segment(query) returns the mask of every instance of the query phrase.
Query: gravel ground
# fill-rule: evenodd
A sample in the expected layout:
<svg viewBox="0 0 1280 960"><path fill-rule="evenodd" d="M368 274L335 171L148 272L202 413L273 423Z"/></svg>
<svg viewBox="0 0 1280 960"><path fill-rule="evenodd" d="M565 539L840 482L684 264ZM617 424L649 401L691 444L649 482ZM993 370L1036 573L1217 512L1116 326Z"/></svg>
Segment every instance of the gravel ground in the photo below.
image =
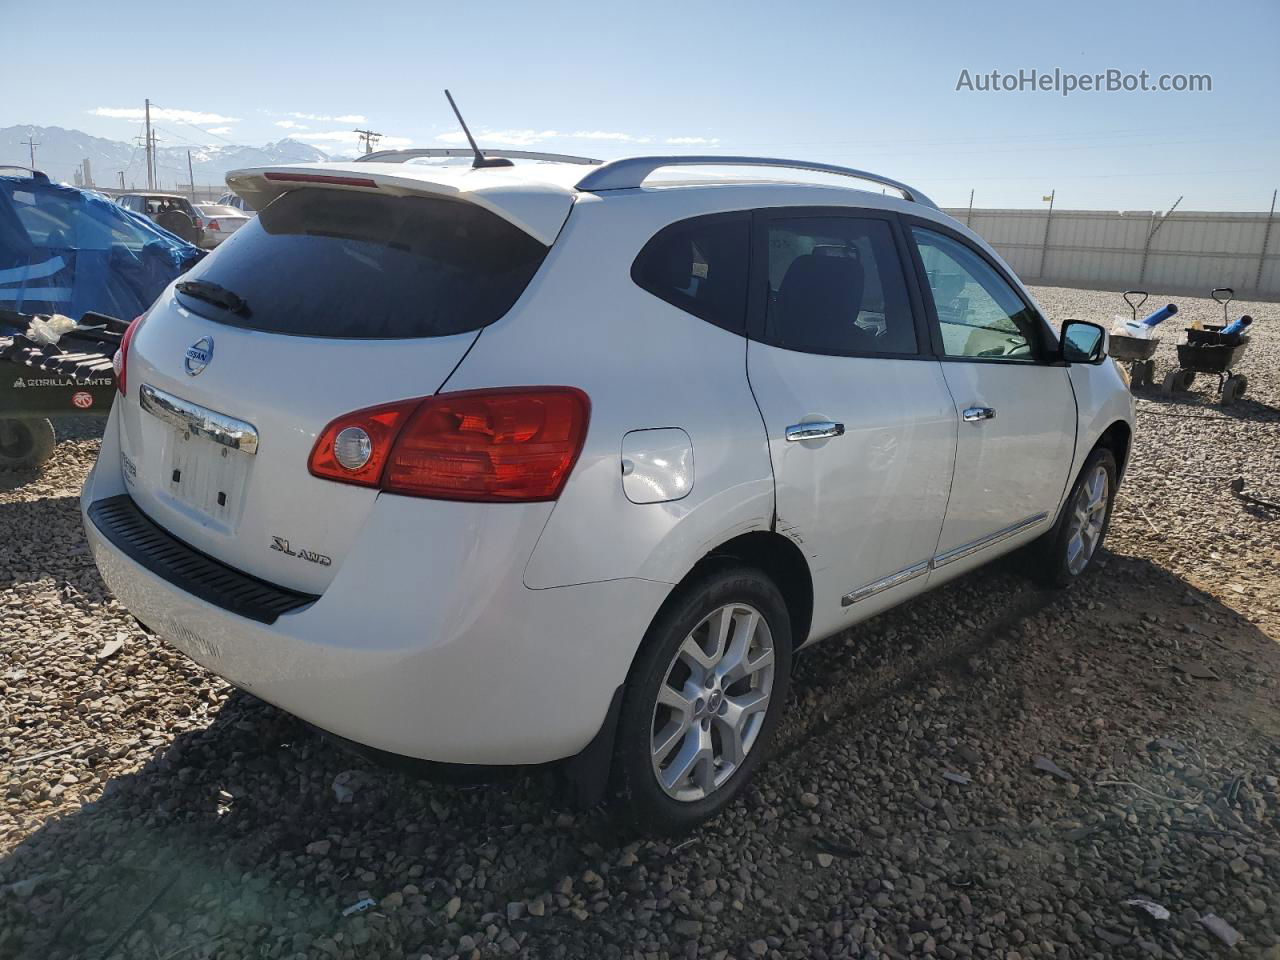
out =
<svg viewBox="0 0 1280 960"><path fill-rule="evenodd" d="M1280 515L1233 499L1227 481L1239 475L1257 496L1280 501L1280 337L1276 304L1239 304L1261 320L1249 360L1250 397L1225 410L1204 390L1168 399L1147 391L1139 402L1140 439L1116 511L1104 567L1067 594L1038 592L1019 575L1016 558L978 572L803 654L773 760L729 813L678 844L625 835L603 811L568 812L542 777L474 789L420 783L338 753L292 718L232 689L137 629L101 585L81 534L75 496L98 447L90 424L70 433L42 477L0 480L0 958L148 958L745 957L1197 957L1225 954L1280 959L1280 554ZM1106 321L1124 307L1117 294L1045 288L1036 292L1052 315ZM1217 318L1213 303L1175 298L1186 317ZM1138 897L1168 908L1167 920L1125 902ZM1158 356L1161 374L1174 354L1166 344ZM368 911L343 915L367 897Z"/></svg>

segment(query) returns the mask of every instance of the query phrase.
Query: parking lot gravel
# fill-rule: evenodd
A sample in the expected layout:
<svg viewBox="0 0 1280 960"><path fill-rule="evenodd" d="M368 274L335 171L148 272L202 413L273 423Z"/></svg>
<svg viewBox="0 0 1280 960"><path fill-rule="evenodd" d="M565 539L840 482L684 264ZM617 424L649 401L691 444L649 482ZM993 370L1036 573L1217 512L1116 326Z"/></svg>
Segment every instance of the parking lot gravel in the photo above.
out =
<svg viewBox="0 0 1280 960"><path fill-rule="evenodd" d="M1249 395L1230 408L1218 406L1203 376L1186 395L1139 391L1139 435L1100 569L1067 593L1038 591L1022 575L1016 554L798 656L788 717L757 781L725 815L685 839L660 841L626 834L604 810L569 810L544 774L481 787L433 785L350 757L281 711L234 690L139 628L103 588L80 531L77 491L98 449L92 421L71 426L44 474L0 476L0 958L216 958L691 957L1245 957L1280 958L1280 511L1238 500L1228 485L1238 476L1249 495L1280 502L1280 305L1235 304L1259 319L1248 359ZM1126 308L1117 293L1038 288L1050 316L1109 322ZM1185 320L1221 318L1213 302L1172 296ZM1157 353L1158 377L1172 366L1176 324Z"/></svg>

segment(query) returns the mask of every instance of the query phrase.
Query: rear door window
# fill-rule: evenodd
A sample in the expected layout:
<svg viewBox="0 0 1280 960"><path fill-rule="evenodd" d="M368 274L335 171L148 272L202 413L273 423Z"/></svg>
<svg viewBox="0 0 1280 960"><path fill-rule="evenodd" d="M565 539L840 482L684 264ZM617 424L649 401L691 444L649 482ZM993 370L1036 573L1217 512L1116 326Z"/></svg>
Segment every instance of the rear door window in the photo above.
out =
<svg viewBox="0 0 1280 960"><path fill-rule="evenodd" d="M840 216L767 218L768 299L765 314L764 341L790 350L839 355L915 355L918 348L915 321L902 264L889 222L880 218Z"/></svg>
<svg viewBox="0 0 1280 960"><path fill-rule="evenodd" d="M736 333L745 334L745 321L750 240L750 216L747 212L699 217L672 224L658 233L645 245L632 267L632 280L648 292L695 316Z"/></svg>
<svg viewBox="0 0 1280 960"><path fill-rule="evenodd" d="M302 336L365 339L425 338L474 331L499 319L512 307L541 265L549 248L499 217L470 203L429 197L391 197L321 189L299 189L280 196L238 230L184 278L215 283L235 293L247 303L248 313L230 314L201 300L181 295L185 306L212 319L269 332Z"/></svg>

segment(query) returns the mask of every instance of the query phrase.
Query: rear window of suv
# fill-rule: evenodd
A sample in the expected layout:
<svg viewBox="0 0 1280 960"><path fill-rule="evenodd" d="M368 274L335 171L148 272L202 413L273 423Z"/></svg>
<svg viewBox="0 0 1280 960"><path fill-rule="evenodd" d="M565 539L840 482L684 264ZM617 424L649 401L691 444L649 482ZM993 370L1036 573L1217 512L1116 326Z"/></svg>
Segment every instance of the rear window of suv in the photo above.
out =
<svg viewBox="0 0 1280 960"><path fill-rule="evenodd" d="M267 332L301 336L362 339L425 338L473 331L496 321L511 308L539 268L549 249L496 215L466 202L427 197L390 197L320 189L300 189L278 197L183 278L218 284L242 298L248 308L237 315L180 293L185 306L212 319Z"/></svg>
<svg viewBox="0 0 1280 960"><path fill-rule="evenodd" d="M750 236L750 215L746 213L705 215L669 225L650 239L633 263L631 274L634 282L646 291L695 316L736 333L745 333L745 319Z"/></svg>

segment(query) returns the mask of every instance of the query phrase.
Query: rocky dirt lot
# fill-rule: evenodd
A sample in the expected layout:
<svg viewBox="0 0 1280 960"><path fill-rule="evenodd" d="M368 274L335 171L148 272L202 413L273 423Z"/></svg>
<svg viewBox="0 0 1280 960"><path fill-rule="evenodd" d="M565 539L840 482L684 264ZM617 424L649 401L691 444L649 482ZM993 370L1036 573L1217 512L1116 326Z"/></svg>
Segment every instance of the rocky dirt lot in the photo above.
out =
<svg viewBox="0 0 1280 960"><path fill-rule="evenodd" d="M1120 495L1103 568L1067 594L1034 590L1012 557L800 656L788 720L756 784L728 814L681 842L650 841L623 833L604 812L564 809L543 776L478 789L425 784L345 756L290 717L230 688L141 631L105 592L83 543L75 496L97 448L91 426L71 433L42 477L0 480L0 958L198 958L696 957L1280 957L1280 511L1247 506L1227 490L1237 475L1256 496L1280 501L1280 307L1239 303L1261 321L1248 362L1250 397L1220 409L1204 387L1172 399L1143 392L1133 465ZM1039 289L1051 315L1107 321L1124 308L1117 294ZM1186 319L1219 317L1213 303L1176 297ZM1174 358L1170 342L1158 354L1161 374ZM1157 919L1136 898L1168 910Z"/></svg>

